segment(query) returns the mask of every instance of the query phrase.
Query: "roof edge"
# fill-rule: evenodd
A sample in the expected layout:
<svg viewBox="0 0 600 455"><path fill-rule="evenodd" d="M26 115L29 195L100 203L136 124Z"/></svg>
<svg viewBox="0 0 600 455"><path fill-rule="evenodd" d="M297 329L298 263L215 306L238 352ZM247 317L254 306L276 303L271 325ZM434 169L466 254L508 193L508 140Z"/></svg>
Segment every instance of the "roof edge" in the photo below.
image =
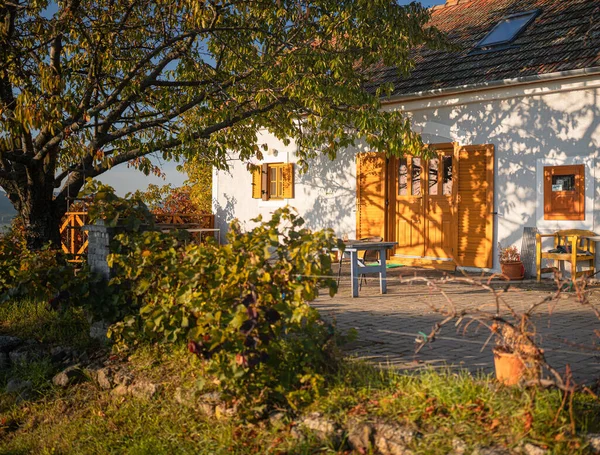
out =
<svg viewBox="0 0 600 455"><path fill-rule="evenodd" d="M496 88L506 86L514 86L530 84L538 82L564 79L573 78L597 74L600 74L600 66L594 67L550 73L514 78L471 84L417 92L381 98L382 104L388 104L416 99L433 98L441 96Z"/></svg>

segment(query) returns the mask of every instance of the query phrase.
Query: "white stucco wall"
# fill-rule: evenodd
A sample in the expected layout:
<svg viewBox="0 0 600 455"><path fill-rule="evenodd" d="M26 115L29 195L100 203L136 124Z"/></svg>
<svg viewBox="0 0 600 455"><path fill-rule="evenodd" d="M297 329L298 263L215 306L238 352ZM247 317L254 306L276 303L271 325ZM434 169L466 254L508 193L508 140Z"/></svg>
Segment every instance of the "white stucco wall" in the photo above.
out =
<svg viewBox="0 0 600 455"><path fill-rule="evenodd" d="M356 150L350 149L340 154L334 162L324 157L312 161L307 173L301 174L295 166L295 198L278 201L266 201L251 198L252 180L251 173L247 170L246 163L236 159L231 159L229 171L218 171L213 174L213 210L216 226L225 232L227 225L233 218L237 218L248 228L252 227L251 219L260 214L267 219L273 211L288 204L293 207L304 217L307 227L314 229L332 227L338 235L348 234L351 238L355 236L356 188L356 169L355 158ZM295 163L297 159L295 153L296 147L293 141L287 146L269 134L265 133L259 136L259 144L267 144L269 150L262 161L254 160L253 164L266 163Z"/></svg>
<svg viewBox="0 0 600 455"><path fill-rule="evenodd" d="M400 102L387 105L387 109L401 109L411 115L414 128L422 134L424 140L430 143L456 141L462 145L491 144L495 145L495 201L494 244L519 246L524 226L537 227L543 231L571 228L591 229L600 232L600 173L598 155L600 147L600 76L589 76L561 80ZM296 208L312 228L331 227L339 234L354 236L356 220L356 183L355 150L346 150L333 163L324 158L311 163L311 170L305 175L296 175L295 199L282 202L265 202L251 198L251 175L241 161L232 161L230 173L221 172L215 173L214 206L218 226L223 228L234 216L245 222L260 213L267 215L275 207L288 203ZM542 191L543 165L584 163L586 171L586 219L582 221L547 221L543 219L543 195ZM294 143L287 147L267 134L259 140L279 153L266 159L272 162L295 162ZM495 256L494 269L499 267Z"/></svg>

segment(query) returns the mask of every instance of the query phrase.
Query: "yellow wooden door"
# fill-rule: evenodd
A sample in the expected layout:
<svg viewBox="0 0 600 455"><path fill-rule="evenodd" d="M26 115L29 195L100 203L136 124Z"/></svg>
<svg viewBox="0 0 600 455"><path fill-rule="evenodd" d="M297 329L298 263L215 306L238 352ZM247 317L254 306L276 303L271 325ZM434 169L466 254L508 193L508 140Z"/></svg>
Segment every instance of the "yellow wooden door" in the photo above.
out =
<svg viewBox="0 0 600 455"><path fill-rule="evenodd" d="M391 160L391 175L393 183L391 187L392 191L392 231L394 235L394 239L398 244L394 254L405 256L423 257L425 251L424 232L425 227L423 208L424 177L423 173L424 163L423 158L406 156L402 158L395 158Z"/></svg>
<svg viewBox="0 0 600 455"><path fill-rule="evenodd" d="M436 155L427 161L427 189L425 197L425 257L448 259L454 257L456 250L457 232L456 228L457 216L456 203L457 195L456 174L457 163L453 143L437 149Z"/></svg>
<svg viewBox="0 0 600 455"><path fill-rule="evenodd" d="M356 236L358 239L367 237L376 236L385 237L386 209L386 198L387 194L386 187L386 162L385 155L381 153L370 152L357 154L357 197Z"/></svg>
<svg viewBox="0 0 600 455"><path fill-rule="evenodd" d="M484 268L491 268L493 260L493 223L494 201L493 197L494 177L494 145L461 146L458 151L458 206L457 215L458 243L455 258L457 265Z"/></svg>

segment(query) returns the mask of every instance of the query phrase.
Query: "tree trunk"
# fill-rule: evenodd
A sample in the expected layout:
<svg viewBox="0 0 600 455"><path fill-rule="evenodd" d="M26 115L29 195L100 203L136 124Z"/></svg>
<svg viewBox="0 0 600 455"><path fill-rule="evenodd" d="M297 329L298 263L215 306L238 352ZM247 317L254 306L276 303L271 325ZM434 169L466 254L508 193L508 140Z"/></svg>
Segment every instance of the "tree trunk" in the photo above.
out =
<svg viewBox="0 0 600 455"><path fill-rule="evenodd" d="M22 202L23 206L20 212L24 224L26 240L28 249L33 250L37 250L50 243L50 247L58 249L61 245L60 236L60 221L65 212L57 210L55 202L49 199L43 194L36 192L29 194L29 198Z"/></svg>

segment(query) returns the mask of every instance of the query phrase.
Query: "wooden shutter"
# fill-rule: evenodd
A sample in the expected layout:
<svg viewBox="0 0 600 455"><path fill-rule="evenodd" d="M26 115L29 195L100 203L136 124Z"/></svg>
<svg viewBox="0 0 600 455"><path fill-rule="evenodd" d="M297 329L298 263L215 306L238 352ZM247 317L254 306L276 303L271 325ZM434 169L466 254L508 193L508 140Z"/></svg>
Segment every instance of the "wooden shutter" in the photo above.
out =
<svg viewBox="0 0 600 455"><path fill-rule="evenodd" d="M544 166L544 219L549 220L585 220L585 172L584 165L578 165ZM573 184L572 188L557 189L553 184L553 177L560 178L560 176L570 177L574 178Z"/></svg>
<svg viewBox="0 0 600 455"><path fill-rule="evenodd" d="M252 172L252 198L257 199L262 199L262 188L261 167L255 168Z"/></svg>
<svg viewBox="0 0 600 455"><path fill-rule="evenodd" d="M481 145L460 147L458 165L458 245L455 259L458 265L472 267L491 268L493 264L493 249L494 175L494 149L492 145Z"/></svg>
<svg viewBox="0 0 600 455"><path fill-rule="evenodd" d="M261 196L262 200L269 200L269 168L268 164L262 164L261 169Z"/></svg>
<svg viewBox="0 0 600 455"><path fill-rule="evenodd" d="M358 239L366 237L377 236L385 237L386 187L386 159L383 153L370 152L357 154L357 198L356 235Z"/></svg>
<svg viewBox="0 0 600 455"><path fill-rule="evenodd" d="M290 163L283 166L282 178L283 182L283 192L282 196L287 199L294 198L294 164Z"/></svg>

